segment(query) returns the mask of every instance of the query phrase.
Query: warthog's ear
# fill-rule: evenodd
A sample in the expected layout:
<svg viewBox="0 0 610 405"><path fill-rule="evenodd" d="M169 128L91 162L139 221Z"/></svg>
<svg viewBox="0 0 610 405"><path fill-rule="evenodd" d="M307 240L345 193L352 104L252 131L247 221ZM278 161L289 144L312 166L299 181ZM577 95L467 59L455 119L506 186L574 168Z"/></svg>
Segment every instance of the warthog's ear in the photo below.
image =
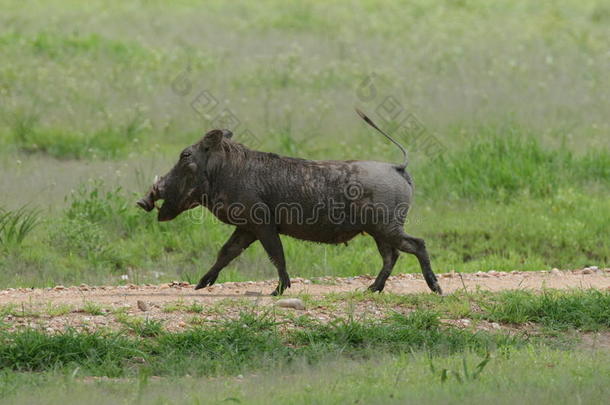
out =
<svg viewBox="0 0 610 405"><path fill-rule="evenodd" d="M201 145L205 152L206 151L212 149L216 149L219 145L224 135L223 130L215 129L208 132L201 141Z"/></svg>

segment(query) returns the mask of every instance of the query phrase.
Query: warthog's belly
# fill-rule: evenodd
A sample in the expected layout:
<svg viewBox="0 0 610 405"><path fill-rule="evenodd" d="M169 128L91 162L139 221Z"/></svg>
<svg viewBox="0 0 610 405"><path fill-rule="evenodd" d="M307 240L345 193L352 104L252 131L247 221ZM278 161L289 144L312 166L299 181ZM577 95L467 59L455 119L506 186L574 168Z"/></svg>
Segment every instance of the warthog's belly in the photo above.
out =
<svg viewBox="0 0 610 405"><path fill-rule="evenodd" d="M293 226L279 226L279 233L290 236L297 239L321 243L334 244L338 244L347 242L362 232L362 230L350 230L348 231L344 229L321 229L315 226L304 226L302 225L297 227Z"/></svg>

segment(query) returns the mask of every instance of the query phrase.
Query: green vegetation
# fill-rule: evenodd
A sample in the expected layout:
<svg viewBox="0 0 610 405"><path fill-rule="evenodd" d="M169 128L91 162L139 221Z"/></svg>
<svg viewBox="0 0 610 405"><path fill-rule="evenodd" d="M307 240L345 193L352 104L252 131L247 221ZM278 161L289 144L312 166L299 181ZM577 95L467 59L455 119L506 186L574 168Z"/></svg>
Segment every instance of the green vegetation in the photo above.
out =
<svg viewBox="0 0 610 405"><path fill-rule="evenodd" d="M407 148L416 188L415 204L408 217L407 232L425 238L436 271L523 270L610 265L607 235L610 228L610 92L608 48L610 9L602 0L567 0L528 2L471 0L441 1L414 0L310 1L91 1L59 0L55 2L3 0L0 23L0 288L63 285L198 281L232 231L203 210L193 210L166 224L135 207L135 201L150 187L153 177L169 169L183 147L194 142L209 128L221 126L228 108L240 122L234 138L260 150L314 159L368 159L398 162L398 150L357 119L352 106L363 108L382 127L394 133ZM3 318L41 318L68 314L73 308L51 304L44 308L12 304L0 305L0 402L13 403L115 403L499 403L603 403L609 397L610 359L606 350L577 350L572 331L607 334L610 327L608 292L582 291L532 293L521 291L494 294L477 291L439 297L429 294L400 296L356 293L302 298L329 307L368 300L416 311L364 322L348 319L327 324L296 316L291 330L271 318L244 314L241 319L212 325L193 314L193 330L169 334L161 321L129 315L124 307L107 314L123 324L123 333L8 331ZM289 274L300 277L347 276L376 273L382 264L371 238L361 237L346 246L325 246L284 239ZM257 243L221 273L219 281L275 278L277 274ZM537 328L537 338L448 327L443 319L470 318L474 325L496 322ZM167 305L165 312L223 312L230 303L222 301L207 309L195 302ZM422 134L392 130L409 112L418 117ZM390 96L407 111L387 121L378 116ZM403 255L394 272L420 272L416 259ZM84 301L82 310L91 316L106 313L98 304ZM366 97L366 77L372 77L375 97ZM92 376L121 378L90 381ZM206 106L205 93L216 101Z"/></svg>
<svg viewBox="0 0 610 405"><path fill-rule="evenodd" d="M150 282L184 279L196 283L232 231L198 209L168 224L155 224L154 215L139 211L133 202L150 187L153 175L167 171L183 147L197 140L204 130L219 125L221 111L228 107L241 121L235 138L262 150L319 159L369 159L397 161L397 149L362 124L351 108L356 103L389 131L401 118L383 122L379 108L389 95L420 120L424 134L394 131L410 152L410 170L416 181L416 200L408 219L407 232L426 238L437 272L558 268L610 265L605 231L610 227L610 157L606 111L610 109L605 39L609 34L605 8L598 0L543 2L531 7L504 1L492 7L483 1L396 4L382 0L366 0L357 5L289 2L178 4L62 1L60 5L6 2L0 21L0 57L4 62L0 70L0 186L3 191L0 238L3 249L0 259L0 286L46 286L55 284L96 283ZM370 275L381 267L374 243L366 237L339 248L285 240L290 274L300 277ZM221 274L220 281L276 277L260 246L254 246ZM418 272L417 261L404 255L395 271ZM362 95L371 74L376 96L373 100ZM200 95L205 89L219 104L208 108ZM64 23L63 9L70 9L70 24ZM442 146L431 153L430 142Z"/></svg>
<svg viewBox="0 0 610 405"><path fill-rule="evenodd" d="M36 211L28 210L26 206L14 211L7 211L1 208L0 209L0 248L7 249L13 246L21 244L25 238L39 223L39 215Z"/></svg>
<svg viewBox="0 0 610 405"><path fill-rule="evenodd" d="M610 330L610 293L593 289L560 291L548 289L540 293L520 290L499 292L479 291L473 292L459 291L447 296L440 296L428 293L403 295L389 294L372 294L364 292L329 294L318 300L309 298L309 305L327 306L342 303L374 302L382 307L393 308L397 306L422 311L432 311L448 318L464 318L493 321L505 324L518 324L533 323L541 325L551 330L577 329L583 331Z"/></svg>
<svg viewBox="0 0 610 405"><path fill-rule="evenodd" d="M594 290L584 291L575 291L568 294L563 294L552 290L548 290L541 294L523 291L512 291L499 294L496 301L483 307L488 311L487 319L505 323L516 323L535 322L556 329L576 328L586 331L610 328L610 294Z"/></svg>
<svg viewBox="0 0 610 405"><path fill-rule="evenodd" d="M524 349L507 351L501 355L494 355L476 380L465 379L461 382L452 375L441 383L440 370L446 369L463 375L463 364L473 371L484 357L471 353L432 359L436 373L432 372L429 357L420 354L384 355L369 359L332 359L315 366L297 363L286 369L254 374L246 374L241 378L224 378L206 379L185 377L157 380L144 374L136 379L114 380L101 379L97 380L83 379L81 373L39 375L10 373L0 373L3 402L9 404L31 403L60 404L70 401L93 404L136 403L181 404L247 403L252 404L283 403L300 404L323 403L382 403L386 404L427 403L460 404L466 402L476 404L494 403L501 404L521 403L526 404L567 404L579 401L586 403L604 403L608 393L606 384L610 374L610 358L607 353L575 352Z"/></svg>
<svg viewBox="0 0 610 405"><path fill-rule="evenodd" d="M448 354L471 350L484 353L489 350L523 347L526 340L501 334L474 333L457 329L441 329L438 315L424 311L417 311L405 316L398 314L390 318L366 323L348 319L329 324L316 323L288 332L282 332L274 319L267 315L244 313L238 319L226 321L217 325L195 328L179 333L164 332L159 322L151 320L125 321L139 337L135 338L113 333L101 333L85 334L72 331L51 335L35 330L16 332L0 332L0 368L18 371L43 371L80 368L84 374L113 377L132 375L143 370L152 375L235 375L249 370L274 369L301 359L312 363L346 354L364 358L386 353L398 353L424 349L432 355ZM143 365L137 368L130 367L135 358Z"/></svg>
<svg viewBox="0 0 610 405"><path fill-rule="evenodd" d="M106 403L101 394L107 391L111 398L122 394L129 403L155 397L158 403L195 402L212 403L230 398L251 403L264 402L263 398L306 403L350 400L396 402L417 398L453 403L468 397L476 403L495 395L502 404L515 397L515 386L528 404L535 398L561 398L564 402L577 397L583 400L604 398L608 391L604 387L610 373L608 352L565 351L559 338L550 349L545 339L516 335L457 329L441 325L438 315L428 310L417 310L406 315L397 314L383 320L373 319L363 322L347 319L328 324L313 322L286 330L271 315L243 312L239 318L175 333L158 330L154 333L138 333L134 336L111 332L81 333L70 330L53 335L30 329L17 332L0 331L0 393L5 401L16 401L51 394L45 401L52 404L65 389L73 400L82 396L83 386L94 377L110 377L114 379L101 379L89 386L93 395L87 402ZM150 376L166 376L168 380L153 380ZM547 392L550 383L557 387ZM217 377L202 380L202 376Z"/></svg>

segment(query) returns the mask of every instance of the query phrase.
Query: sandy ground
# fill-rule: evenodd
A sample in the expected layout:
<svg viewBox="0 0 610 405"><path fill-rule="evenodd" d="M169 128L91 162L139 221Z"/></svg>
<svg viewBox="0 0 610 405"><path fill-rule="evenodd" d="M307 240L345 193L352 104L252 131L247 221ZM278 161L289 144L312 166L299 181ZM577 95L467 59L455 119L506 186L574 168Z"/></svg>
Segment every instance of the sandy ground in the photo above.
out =
<svg viewBox="0 0 610 405"><path fill-rule="evenodd" d="M327 277L313 280L294 278L290 289L286 291L284 298L302 296L307 307L300 311L274 306L275 300L268 295L276 286L277 280L253 282L228 282L197 291L189 283L175 282L161 285L81 286L38 289L9 289L0 291L0 323L11 329L26 327L42 328L50 332L62 330L68 327L81 330L114 329L125 328L126 320L141 319L153 319L161 321L167 329L174 330L238 315L245 308L260 310L270 309L291 320L295 316L307 315L322 321L328 321L346 315L349 310L361 317L382 316L389 309L373 300L356 302L349 305L321 305L317 302L328 294L358 291L364 291L373 281L372 275L344 278ZM439 281L446 295L459 290L476 291L477 289L493 291L516 289L531 290L550 289L589 288L610 291L610 269L587 268L578 270L559 270L528 272L482 272L471 274L448 273L439 275ZM385 292L397 294L428 293L428 289L420 274L400 274L389 278Z"/></svg>

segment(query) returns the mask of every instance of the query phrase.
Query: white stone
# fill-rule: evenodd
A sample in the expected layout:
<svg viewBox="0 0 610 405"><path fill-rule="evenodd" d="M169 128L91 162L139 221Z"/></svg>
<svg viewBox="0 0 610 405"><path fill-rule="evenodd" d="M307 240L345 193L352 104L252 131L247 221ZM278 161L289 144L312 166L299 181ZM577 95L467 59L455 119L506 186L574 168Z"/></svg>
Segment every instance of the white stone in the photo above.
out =
<svg viewBox="0 0 610 405"><path fill-rule="evenodd" d="M304 310L305 308L303 301L297 298L284 298L286 299L281 299L276 302L275 305L280 307L296 309L297 310Z"/></svg>

